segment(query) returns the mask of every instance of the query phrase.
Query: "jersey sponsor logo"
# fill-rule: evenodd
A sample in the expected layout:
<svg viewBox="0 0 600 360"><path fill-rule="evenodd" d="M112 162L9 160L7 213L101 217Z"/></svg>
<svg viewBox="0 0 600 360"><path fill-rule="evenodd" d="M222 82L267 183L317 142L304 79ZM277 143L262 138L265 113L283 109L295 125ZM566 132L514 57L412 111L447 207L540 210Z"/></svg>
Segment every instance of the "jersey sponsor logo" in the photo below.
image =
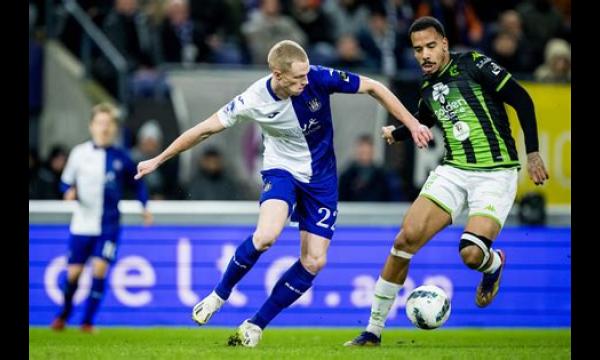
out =
<svg viewBox="0 0 600 360"><path fill-rule="evenodd" d="M467 104L466 100L462 99L455 100L442 106L441 108L435 111L435 114L439 120L449 120L454 117L458 116L458 114L463 113L467 111Z"/></svg>
<svg viewBox="0 0 600 360"><path fill-rule="evenodd" d="M434 101L439 101L437 102L444 103L445 101L445 96L449 94L449 87L443 83L439 82L440 83L436 83L433 87L433 97Z"/></svg>
<svg viewBox="0 0 600 360"><path fill-rule="evenodd" d="M274 112L270 114L267 116L269 119L275 118L274 117L280 113L281 112Z"/></svg>
<svg viewBox="0 0 600 360"><path fill-rule="evenodd" d="M302 131L305 137L313 133L321 128L321 125L320 125L318 120L311 118L308 123L303 125L302 130Z"/></svg>
<svg viewBox="0 0 600 360"><path fill-rule="evenodd" d="M457 121L453 126L453 134L456 139L460 141L464 141L465 140L469 137L470 133L470 128L467 123L462 121Z"/></svg>
<svg viewBox="0 0 600 360"><path fill-rule="evenodd" d="M314 98L310 100L309 101L307 104L311 112L315 112L319 110L320 109L322 105L321 104L317 98Z"/></svg>

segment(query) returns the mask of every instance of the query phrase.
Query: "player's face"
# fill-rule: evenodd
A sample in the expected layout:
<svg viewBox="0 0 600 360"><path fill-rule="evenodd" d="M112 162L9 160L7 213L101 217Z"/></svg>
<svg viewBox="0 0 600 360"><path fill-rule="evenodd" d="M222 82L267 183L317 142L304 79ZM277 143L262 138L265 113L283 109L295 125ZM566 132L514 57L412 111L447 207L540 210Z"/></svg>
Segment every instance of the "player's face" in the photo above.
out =
<svg viewBox="0 0 600 360"><path fill-rule="evenodd" d="M290 96L296 96L300 94L308 83L308 79L307 75L309 71L309 62L293 62L289 70L284 72L279 73L279 77L278 80L283 90Z"/></svg>
<svg viewBox="0 0 600 360"><path fill-rule="evenodd" d="M411 39L414 55L425 75L430 75L435 73L443 67L448 62L448 44L447 39L437 32L432 26L428 28L420 31L413 32L411 35Z"/></svg>
<svg viewBox="0 0 600 360"><path fill-rule="evenodd" d="M114 142L116 135L117 131L117 127L116 122L108 113L100 112L95 115L90 124L90 131L92 139L97 146L104 147L110 145Z"/></svg>

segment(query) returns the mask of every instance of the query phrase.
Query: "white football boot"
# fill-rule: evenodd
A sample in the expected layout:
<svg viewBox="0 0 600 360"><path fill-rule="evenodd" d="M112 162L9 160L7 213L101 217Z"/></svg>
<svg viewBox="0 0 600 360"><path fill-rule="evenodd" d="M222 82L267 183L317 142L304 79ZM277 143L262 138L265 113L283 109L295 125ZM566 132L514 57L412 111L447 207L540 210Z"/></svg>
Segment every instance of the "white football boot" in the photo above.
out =
<svg viewBox="0 0 600 360"><path fill-rule="evenodd" d="M222 299L213 291L206 297L193 307L192 318L199 326L205 325L210 319L222 306L226 301Z"/></svg>
<svg viewBox="0 0 600 360"><path fill-rule="evenodd" d="M237 328L236 333L231 336L228 341L228 345L233 346L241 345L245 347L250 347L252 348L257 346L262 336L262 329L257 325L250 323L247 319Z"/></svg>

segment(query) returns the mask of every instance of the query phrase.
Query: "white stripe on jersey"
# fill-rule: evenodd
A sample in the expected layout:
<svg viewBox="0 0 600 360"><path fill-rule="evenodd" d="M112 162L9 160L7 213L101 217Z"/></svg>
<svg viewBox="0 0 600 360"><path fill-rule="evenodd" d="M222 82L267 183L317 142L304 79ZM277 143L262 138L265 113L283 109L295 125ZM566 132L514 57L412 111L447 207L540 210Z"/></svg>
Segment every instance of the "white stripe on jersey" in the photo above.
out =
<svg viewBox="0 0 600 360"><path fill-rule="evenodd" d="M67 184L76 186L77 190L78 205L73 214L70 226L70 230L73 234L80 235L100 235L102 230L101 225L104 197L105 174L106 160L106 153L104 149L94 147L92 141L75 146L71 152L61 178L61 181Z"/></svg>

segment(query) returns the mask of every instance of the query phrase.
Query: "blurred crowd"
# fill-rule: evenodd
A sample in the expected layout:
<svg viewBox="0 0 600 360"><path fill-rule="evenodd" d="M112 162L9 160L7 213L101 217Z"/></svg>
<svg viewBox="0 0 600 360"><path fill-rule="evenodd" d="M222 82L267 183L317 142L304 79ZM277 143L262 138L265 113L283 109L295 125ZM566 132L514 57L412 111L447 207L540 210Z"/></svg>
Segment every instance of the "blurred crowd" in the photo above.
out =
<svg viewBox="0 0 600 360"><path fill-rule="evenodd" d="M571 82L571 0L107 0L103 1L81 0L77 2L126 60L129 77L128 89L133 98L166 98L169 91L163 71L165 65L176 64L183 66L206 63L227 66L265 66L268 49L279 40L292 39L305 47L312 63L365 73L374 73L392 77L404 72L420 73L406 32L414 19L426 15L434 16L444 24L452 50L477 49L490 56L520 79L548 82ZM57 146L45 161L37 160L35 139L42 105L42 60L48 8L46 0L30 0L29 80L30 138L30 198L53 198L61 196L56 191L56 182L67 154L65 149ZM218 149L210 149L199 160L194 178L188 186L185 198L202 199L218 194L219 198L244 199L250 196L237 189L223 173L222 159ZM65 12L58 11L53 18L53 34L76 56L81 56L82 32L78 23ZM93 77L113 95L117 93L116 70L96 48L91 69ZM349 169L347 177L341 177L341 184L351 190L340 195L361 198L359 191L366 173L358 159ZM170 198L168 190L160 190L169 181L148 178L155 190L155 198ZM146 146L140 140L146 137L138 135L135 153ZM369 142L358 139L358 148ZM215 191L204 191L208 186L214 186ZM52 0L56 7L63 3L58 0ZM381 176L375 171L368 176ZM158 151L166 144L159 144Z"/></svg>

